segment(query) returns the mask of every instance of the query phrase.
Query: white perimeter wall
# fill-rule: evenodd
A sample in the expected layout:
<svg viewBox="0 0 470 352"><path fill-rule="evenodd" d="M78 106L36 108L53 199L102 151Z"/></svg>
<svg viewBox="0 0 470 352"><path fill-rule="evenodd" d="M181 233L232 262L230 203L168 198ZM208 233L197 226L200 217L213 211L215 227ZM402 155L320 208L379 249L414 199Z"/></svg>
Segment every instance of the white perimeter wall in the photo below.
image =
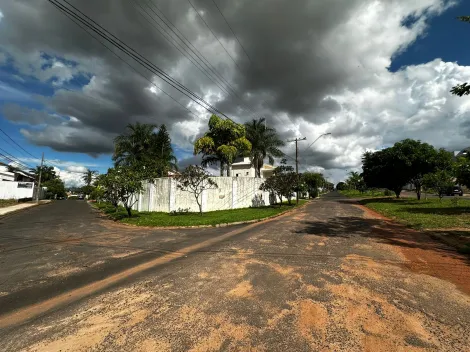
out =
<svg viewBox="0 0 470 352"><path fill-rule="evenodd" d="M269 205L269 193L258 190L260 186L265 180L252 177L211 177L217 183L218 188L204 191L201 197L204 212L209 211L244 208L255 206ZM133 207L134 210L143 211L169 212L180 209L189 209L190 212L198 212L199 209L193 193L183 191L177 188L177 180L170 178L160 178L151 183L144 184L144 190L139 196L138 200Z"/></svg>
<svg viewBox="0 0 470 352"><path fill-rule="evenodd" d="M22 182L4 181L0 181L0 199L14 199L33 198L33 187L34 187L33 183ZM23 184L27 184L31 186L31 188L18 188L19 183Z"/></svg>

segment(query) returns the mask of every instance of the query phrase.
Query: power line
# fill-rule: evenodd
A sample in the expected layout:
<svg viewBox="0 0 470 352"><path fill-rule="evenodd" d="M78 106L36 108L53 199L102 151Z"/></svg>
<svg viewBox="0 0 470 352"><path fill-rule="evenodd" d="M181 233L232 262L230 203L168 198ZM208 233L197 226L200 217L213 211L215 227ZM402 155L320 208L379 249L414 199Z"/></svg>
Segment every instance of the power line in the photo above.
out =
<svg viewBox="0 0 470 352"><path fill-rule="evenodd" d="M225 21L227 25L230 29L232 33L236 39L240 46L243 50L244 52L251 64L253 64L253 63L247 52L244 47L241 43L238 37L230 25L228 21L219 7L215 1L216 0L212 0L212 1L221 15Z"/></svg>
<svg viewBox="0 0 470 352"><path fill-rule="evenodd" d="M23 162L22 161L11 154L9 153L5 150L1 148L0 147L0 151L1 151L7 155L9 157L15 160L14 161L14 162L24 168L31 168L31 166Z"/></svg>
<svg viewBox="0 0 470 352"><path fill-rule="evenodd" d="M183 48L183 50L195 60L197 61L201 68L200 68L178 48L177 49L200 70L202 69L204 74L222 90L227 94L231 96L235 95L235 97L239 99L245 111L249 112L256 116L256 114L250 107L245 104L243 100L238 94L234 88L213 66L201 53L178 29L164 14L162 10L155 4L151 0L146 1L147 8L155 14L181 42L183 44L188 48L192 55L188 51L187 49ZM208 69L219 81L219 82L214 81L207 70ZM148 12L145 12L158 24L160 28L162 28ZM161 16L156 12L155 12L153 8L160 12ZM163 29L168 36L172 36L164 29ZM176 33L171 26L175 28L178 33ZM173 40L172 45L176 47L174 43L174 39ZM206 68L202 67L203 63ZM223 82L221 87L220 82ZM224 82L226 87L223 87ZM227 90L227 86L230 90L230 91ZM142 8L140 4L138 5Z"/></svg>
<svg viewBox="0 0 470 352"><path fill-rule="evenodd" d="M225 47L207 23L202 16L197 10L191 1L192 0L188 0L189 3L194 10L210 31L219 43L223 48L227 54L239 69L241 70L241 69L237 63Z"/></svg>
<svg viewBox="0 0 470 352"><path fill-rule="evenodd" d="M7 137L16 145L23 151L34 158L38 159L36 157L26 150L20 145L9 136L4 130L0 128L0 131Z"/></svg>
<svg viewBox="0 0 470 352"><path fill-rule="evenodd" d="M188 52L185 48L181 48L187 53L185 54L177 45L177 43L174 38L170 35L166 29L162 27L160 23L153 18L142 6L138 1L134 0L134 2L153 22L159 26L159 28L152 24L147 17L143 15L139 10L139 12L149 23L153 28L157 29L162 36L176 49L185 57L201 72L215 84L224 92L229 95L229 92L222 86L212 78L204 67L196 60L196 62L194 61L194 57L190 57ZM149 9L153 12L159 17L150 7ZM164 31L168 38L163 34L162 30Z"/></svg>
<svg viewBox="0 0 470 352"><path fill-rule="evenodd" d="M174 88L211 113L218 113L229 119L229 117L193 92L176 80L174 79L164 71L143 56L114 35L108 31L85 14L72 5L66 0L62 0L76 11L75 12L57 2L57 0L47 0L62 12L73 17L107 41L131 57L142 66L159 77ZM78 16L76 12L81 13ZM88 34L91 34L87 31Z"/></svg>
<svg viewBox="0 0 470 352"><path fill-rule="evenodd" d="M62 11L62 13L70 19L83 30L88 34L98 41L101 44L109 51L115 56L122 61L134 71L148 81L163 93L166 95L190 113L197 117L199 117L187 108L166 92L136 69L121 57L117 54L110 48L104 44L101 40L91 33L86 30L81 24L76 21L68 14ZM57 7L59 7L55 4L52 4Z"/></svg>

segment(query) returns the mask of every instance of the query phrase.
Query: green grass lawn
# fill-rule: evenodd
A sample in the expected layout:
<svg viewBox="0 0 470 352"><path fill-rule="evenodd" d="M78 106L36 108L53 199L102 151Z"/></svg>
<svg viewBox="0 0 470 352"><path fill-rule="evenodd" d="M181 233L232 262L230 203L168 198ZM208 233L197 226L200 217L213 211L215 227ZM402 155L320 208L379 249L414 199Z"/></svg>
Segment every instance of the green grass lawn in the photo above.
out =
<svg viewBox="0 0 470 352"><path fill-rule="evenodd" d="M456 228L454 227L465 228L470 228L470 200L459 198L456 206L451 199L444 199L440 202L438 198L418 201L410 198L406 199L383 198L381 199L368 199L360 201L360 203L388 217L393 218L415 228L422 229Z"/></svg>
<svg viewBox="0 0 470 352"><path fill-rule="evenodd" d="M382 197L382 198L386 196L383 190L368 190L364 192L360 192L359 190L341 190L343 191L339 191L339 193L345 196L352 198L365 198L378 197Z"/></svg>
<svg viewBox="0 0 470 352"><path fill-rule="evenodd" d="M0 208L16 205L18 204L17 200L13 199L0 199Z"/></svg>
<svg viewBox="0 0 470 352"><path fill-rule="evenodd" d="M190 226L209 225L213 226L220 224L254 220L261 219L279 214L295 207L295 204L291 205L283 204L280 208L279 205L256 208L249 208L226 210L207 212L200 216L199 213L187 213L175 215L159 212L132 212L132 217L128 218L125 209L120 207L116 213L113 206L108 203L95 204L95 206L114 219L129 224L141 226ZM299 205L305 204L306 200L300 200Z"/></svg>
<svg viewBox="0 0 470 352"><path fill-rule="evenodd" d="M440 202L439 199L418 200L410 198L406 199L395 199L391 198L373 199L367 199L360 201L360 203L390 218L394 219L417 229L427 230L427 232L432 237L438 240L456 248L460 252L466 254L470 254L470 200L458 198L456 205L451 199L444 199Z"/></svg>

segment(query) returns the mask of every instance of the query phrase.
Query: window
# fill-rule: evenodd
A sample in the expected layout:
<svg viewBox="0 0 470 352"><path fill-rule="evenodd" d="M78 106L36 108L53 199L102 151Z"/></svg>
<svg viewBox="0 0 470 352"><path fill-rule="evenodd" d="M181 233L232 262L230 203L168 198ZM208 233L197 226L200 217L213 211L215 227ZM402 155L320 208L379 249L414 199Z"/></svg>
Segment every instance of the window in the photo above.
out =
<svg viewBox="0 0 470 352"><path fill-rule="evenodd" d="M246 176L249 176L249 172L246 172Z"/></svg>

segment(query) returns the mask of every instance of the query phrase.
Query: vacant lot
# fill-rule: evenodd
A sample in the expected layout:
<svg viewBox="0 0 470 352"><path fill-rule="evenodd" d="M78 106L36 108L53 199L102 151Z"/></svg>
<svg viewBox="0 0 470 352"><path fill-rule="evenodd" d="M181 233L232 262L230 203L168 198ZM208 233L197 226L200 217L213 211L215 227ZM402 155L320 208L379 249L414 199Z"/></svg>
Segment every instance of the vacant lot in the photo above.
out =
<svg viewBox="0 0 470 352"><path fill-rule="evenodd" d="M108 203L95 204L100 209L109 216L124 223L142 226L184 226L215 225L220 224L254 220L267 218L287 211L295 207L295 204L291 205L284 204L280 207L279 205L256 208L248 208L207 212L201 216L199 213L187 213L171 214L159 212L133 212L132 218L128 218L124 208L118 208L117 213L114 207ZM299 205L305 204L306 200L300 200Z"/></svg>

